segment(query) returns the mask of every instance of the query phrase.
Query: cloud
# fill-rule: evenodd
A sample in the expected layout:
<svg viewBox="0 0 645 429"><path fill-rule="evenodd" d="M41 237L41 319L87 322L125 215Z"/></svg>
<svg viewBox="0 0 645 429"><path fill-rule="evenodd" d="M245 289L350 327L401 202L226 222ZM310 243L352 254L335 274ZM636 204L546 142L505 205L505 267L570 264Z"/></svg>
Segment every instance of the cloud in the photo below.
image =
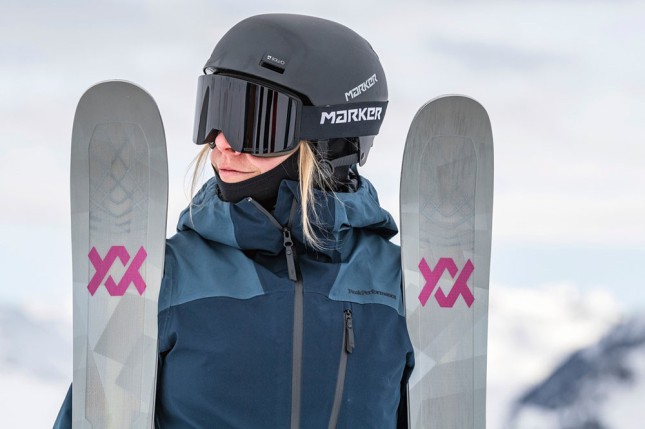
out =
<svg viewBox="0 0 645 429"><path fill-rule="evenodd" d="M440 36L436 36L428 41L427 46L428 50L443 57L444 61L458 61L462 67L489 74L499 73L503 76L513 73L525 73L534 74L546 71L550 68L557 68L571 60L564 55L560 55L547 51L542 52L534 50L529 50L516 45L471 39L462 40L454 38L450 39Z"/></svg>

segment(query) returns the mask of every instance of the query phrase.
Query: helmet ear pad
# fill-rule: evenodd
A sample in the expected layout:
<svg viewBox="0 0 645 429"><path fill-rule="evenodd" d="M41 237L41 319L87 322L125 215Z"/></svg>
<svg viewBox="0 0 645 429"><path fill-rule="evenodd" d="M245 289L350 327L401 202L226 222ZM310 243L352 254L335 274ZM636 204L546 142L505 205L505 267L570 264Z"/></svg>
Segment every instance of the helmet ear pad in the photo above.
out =
<svg viewBox="0 0 645 429"><path fill-rule="evenodd" d="M370 150L372 147L375 136L364 136L358 138L359 158L359 165L362 166L366 163Z"/></svg>
<svg viewBox="0 0 645 429"><path fill-rule="evenodd" d="M359 144L357 138L333 138L329 139L313 141L316 146L317 153L321 160L332 160L359 153Z"/></svg>
<svg viewBox="0 0 645 429"><path fill-rule="evenodd" d="M343 192L354 192L357 188L357 176L355 167L359 159L359 138L334 138L332 139L320 140L312 141L319 166L321 174L325 177L332 179L333 190Z"/></svg>

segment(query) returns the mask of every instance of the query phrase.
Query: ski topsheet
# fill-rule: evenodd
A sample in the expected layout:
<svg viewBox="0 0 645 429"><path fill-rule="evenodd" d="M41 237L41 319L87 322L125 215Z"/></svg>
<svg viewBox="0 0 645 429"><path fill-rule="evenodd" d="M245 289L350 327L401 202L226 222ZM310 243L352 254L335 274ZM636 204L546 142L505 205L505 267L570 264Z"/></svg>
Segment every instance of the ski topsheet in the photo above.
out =
<svg viewBox="0 0 645 429"><path fill-rule="evenodd" d="M413 120L407 137L403 160L400 192L402 261L405 286L406 318L415 353L416 366L408 385L409 424L411 428L485 429L488 298L493 196L493 139L488 115L482 106L470 98L459 96L444 96L431 101L420 109Z"/></svg>
<svg viewBox="0 0 645 429"><path fill-rule="evenodd" d="M130 82L108 81L93 86L80 98L74 119L71 158L71 203L72 223L74 364L73 377L73 428L151 428L153 424L157 354L157 304L163 268L166 228L168 185L167 158L163 126L157 106L148 93Z"/></svg>

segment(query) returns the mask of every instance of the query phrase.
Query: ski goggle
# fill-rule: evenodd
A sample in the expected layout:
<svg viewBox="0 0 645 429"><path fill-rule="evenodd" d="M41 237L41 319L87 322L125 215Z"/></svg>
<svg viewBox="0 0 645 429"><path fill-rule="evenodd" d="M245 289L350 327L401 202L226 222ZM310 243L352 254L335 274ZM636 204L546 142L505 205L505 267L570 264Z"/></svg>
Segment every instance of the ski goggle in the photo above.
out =
<svg viewBox="0 0 645 429"><path fill-rule="evenodd" d="M213 143L219 131L223 133L233 150L258 156L277 156L295 149L302 138L314 140L346 137L377 136L388 102L353 103L323 106L305 106L298 97L280 89L222 74L207 74L199 77L193 139L196 144Z"/></svg>
<svg viewBox="0 0 645 429"><path fill-rule="evenodd" d="M284 92L255 83L220 74L199 76L194 135L193 141L198 144L212 143L219 132L223 132L233 150L260 156L276 156L294 149L298 143L298 121L303 103L295 97Z"/></svg>

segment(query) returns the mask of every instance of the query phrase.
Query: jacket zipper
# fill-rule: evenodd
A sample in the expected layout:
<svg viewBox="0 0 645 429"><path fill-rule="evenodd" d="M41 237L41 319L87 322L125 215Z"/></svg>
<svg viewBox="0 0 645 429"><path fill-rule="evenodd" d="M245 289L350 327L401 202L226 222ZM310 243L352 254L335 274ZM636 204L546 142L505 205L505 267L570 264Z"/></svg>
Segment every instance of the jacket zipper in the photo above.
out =
<svg viewBox="0 0 645 429"><path fill-rule="evenodd" d="M291 229L296 207L296 200L292 202L291 211L287 227L282 225L263 207L257 202L251 198L246 199L253 204L263 213L264 213L277 228L282 231L289 279L294 282L294 303L293 332L292 375L291 404L291 429L299 429L301 413L302 369L303 340L304 318L304 289L297 262L297 255L294 247L290 229Z"/></svg>
<svg viewBox="0 0 645 429"><path fill-rule="evenodd" d="M352 311L349 309L344 309L344 325L342 345L341 349L339 367L333 405L329 422L328 429L335 429L337 425L341 407L343 396L348 356L353 351L355 344L352 316Z"/></svg>
<svg viewBox="0 0 645 429"><path fill-rule="evenodd" d="M296 257L290 232L288 228L284 226L283 231L284 244L289 277L295 283L294 294L293 343L292 341L293 353L292 360L291 425L291 429L298 429L300 425L301 395L302 377L303 326L304 319L303 310L303 285L297 270Z"/></svg>

